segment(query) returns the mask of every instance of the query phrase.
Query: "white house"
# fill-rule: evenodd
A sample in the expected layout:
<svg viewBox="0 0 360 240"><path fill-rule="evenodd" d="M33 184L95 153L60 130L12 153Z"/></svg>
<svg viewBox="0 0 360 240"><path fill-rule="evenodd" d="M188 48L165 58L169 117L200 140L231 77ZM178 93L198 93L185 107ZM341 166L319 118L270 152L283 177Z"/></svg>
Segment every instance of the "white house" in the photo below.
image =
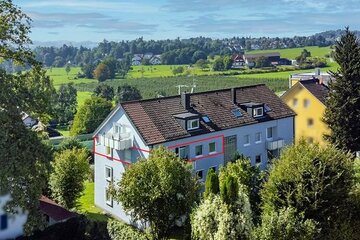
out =
<svg viewBox="0 0 360 240"><path fill-rule="evenodd" d="M20 210L18 214L7 214L3 209L6 204L11 198L9 194L1 196L0 197L0 239L14 239L19 236L23 235L23 227L27 220L27 216L26 214L21 212Z"/></svg>
<svg viewBox="0 0 360 240"><path fill-rule="evenodd" d="M182 95L121 103L115 108L94 133L95 177L95 204L99 207L117 217L131 223L129 216L124 213L120 204L113 201L107 191L110 182L119 181L126 168L140 157L147 158L152 149L162 145L176 152L179 157L192 164L194 173L198 176L200 181L204 181L209 168L217 170L231 160L237 152L249 157L252 164L265 168L269 160L278 155L280 151L285 145L293 143L294 133L294 112L284 103L268 88L264 84L244 87L188 94L184 92Z"/></svg>

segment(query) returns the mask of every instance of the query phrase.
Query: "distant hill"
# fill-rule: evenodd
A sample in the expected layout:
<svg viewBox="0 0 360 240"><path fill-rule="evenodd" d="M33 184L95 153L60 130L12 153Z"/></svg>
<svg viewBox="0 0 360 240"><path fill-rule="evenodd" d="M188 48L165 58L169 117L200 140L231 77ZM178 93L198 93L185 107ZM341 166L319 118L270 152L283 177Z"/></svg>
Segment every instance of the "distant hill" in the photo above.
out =
<svg viewBox="0 0 360 240"><path fill-rule="evenodd" d="M93 48L97 46L98 44L97 42L87 41L78 42L74 41L44 41L46 42L38 41L34 41L33 44L33 48L38 47L54 47L59 48L63 46L63 45L72 46L78 48L82 46L82 47L89 48Z"/></svg>

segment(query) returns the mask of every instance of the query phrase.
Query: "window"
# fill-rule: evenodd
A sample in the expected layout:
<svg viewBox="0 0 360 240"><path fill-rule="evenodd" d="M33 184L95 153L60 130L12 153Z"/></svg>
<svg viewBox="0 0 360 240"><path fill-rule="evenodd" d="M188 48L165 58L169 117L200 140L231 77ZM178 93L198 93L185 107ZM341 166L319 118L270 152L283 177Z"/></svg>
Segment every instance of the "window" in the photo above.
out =
<svg viewBox="0 0 360 240"><path fill-rule="evenodd" d="M269 112L273 110L266 104L264 105L265 111L265 112Z"/></svg>
<svg viewBox="0 0 360 240"><path fill-rule="evenodd" d="M105 178L108 182L112 182L113 180L113 171L112 167L106 166L105 167Z"/></svg>
<svg viewBox="0 0 360 240"><path fill-rule="evenodd" d="M203 155L203 146L201 145L197 145L199 146L195 146L195 154L196 156L200 156Z"/></svg>
<svg viewBox="0 0 360 240"><path fill-rule="evenodd" d="M216 172L216 166L212 166L214 167L210 167L209 170L212 169L213 169L214 172Z"/></svg>
<svg viewBox="0 0 360 240"><path fill-rule="evenodd" d="M296 98L293 99L293 105L292 103L293 107L296 107L298 104L298 99Z"/></svg>
<svg viewBox="0 0 360 240"><path fill-rule="evenodd" d="M267 137L266 135L267 139L272 139L274 135L275 127L269 127L271 128L267 128Z"/></svg>
<svg viewBox="0 0 360 240"><path fill-rule="evenodd" d="M304 107L307 108L309 107L310 103L310 101L308 99L304 99Z"/></svg>
<svg viewBox="0 0 360 240"><path fill-rule="evenodd" d="M253 111L253 115L254 117L258 117L263 116L263 107L258 107L260 108L254 108Z"/></svg>
<svg viewBox="0 0 360 240"><path fill-rule="evenodd" d="M105 200L107 205L111 207L113 206L113 199L108 188L106 188L105 191Z"/></svg>
<svg viewBox="0 0 360 240"><path fill-rule="evenodd" d="M126 149L125 151L124 149L124 159L127 161L131 162L132 160L132 153L130 149Z"/></svg>
<svg viewBox="0 0 360 240"><path fill-rule="evenodd" d="M261 143L261 132L259 132L255 134L255 143Z"/></svg>
<svg viewBox="0 0 360 240"><path fill-rule="evenodd" d="M256 155L255 159L255 163L258 164L262 163L261 162L261 155Z"/></svg>
<svg viewBox="0 0 360 240"><path fill-rule="evenodd" d="M202 118L202 120L206 123L210 123L211 122L210 118L206 115L205 114Z"/></svg>
<svg viewBox="0 0 360 240"><path fill-rule="evenodd" d="M116 123L114 123L114 133L118 134L122 132L122 126L120 124Z"/></svg>
<svg viewBox="0 0 360 240"><path fill-rule="evenodd" d="M96 145L100 145L100 137L98 134L95 138L95 143Z"/></svg>
<svg viewBox="0 0 360 240"><path fill-rule="evenodd" d="M245 135L244 138L244 146L249 146L250 144L250 135Z"/></svg>
<svg viewBox="0 0 360 240"><path fill-rule="evenodd" d="M216 151L216 146L215 142L211 142L213 143L209 143L209 153L215 153Z"/></svg>
<svg viewBox="0 0 360 240"><path fill-rule="evenodd" d="M193 120L188 120L187 123L187 130L191 130L198 129L199 127L199 119L191 119Z"/></svg>
<svg viewBox="0 0 360 240"><path fill-rule="evenodd" d="M242 115L242 114L238 108L236 108L231 111L233 115L237 118L241 117Z"/></svg>
<svg viewBox="0 0 360 240"><path fill-rule="evenodd" d="M307 119L307 125L308 127L312 127L314 124L314 122L312 118L308 118L310 119Z"/></svg>
<svg viewBox="0 0 360 240"><path fill-rule="evenodd" d="M112 148L108 146L106 148L106 155L108 156L112 156Z"/></svg>
<svg viewBox="0 0 360 240"><path fill-rule="evenodd" d="M199 180L203 180L203 170L200 170L196 172L196 175Z"/></svg>
<svg viewBox="0 0 360 240"><path fill-rule="evenodd" d="M177 155L180 159L186 159L184 160L188 159L189 151L189 146L182 146L184 147L175 148L175 151Z"/></svg>
<svg viewBox="0 0 360 240"><path fill-rule="evenodd" d="M0 215L0 231L3 230L7 229L8 225L8 219L6 214L2 215Z"/></svg>

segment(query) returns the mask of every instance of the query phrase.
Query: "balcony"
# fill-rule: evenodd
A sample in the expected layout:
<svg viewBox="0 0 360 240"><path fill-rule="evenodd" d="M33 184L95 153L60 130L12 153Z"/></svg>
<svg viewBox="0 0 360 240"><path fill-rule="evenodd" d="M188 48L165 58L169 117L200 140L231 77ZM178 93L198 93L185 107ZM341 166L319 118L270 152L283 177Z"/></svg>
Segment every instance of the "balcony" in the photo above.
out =
<svg viewBox="0 0 360 240"><path fill-rule="evenodd" d="M283 139L279 139L279 140L272 141L268 141L267 144L267 150L271 150L270 151L282 148L285 146L285 143Z"/></svg>
<svg viewBox="0 0 360 240"><path fill-rule="evenodd" d="M117 150L124 150L129 149L133 147L133 139L132 134L127 132L127 133L110 134L102 135L99 136L100 144L105 146L108 147L113 148Z"/></svg>

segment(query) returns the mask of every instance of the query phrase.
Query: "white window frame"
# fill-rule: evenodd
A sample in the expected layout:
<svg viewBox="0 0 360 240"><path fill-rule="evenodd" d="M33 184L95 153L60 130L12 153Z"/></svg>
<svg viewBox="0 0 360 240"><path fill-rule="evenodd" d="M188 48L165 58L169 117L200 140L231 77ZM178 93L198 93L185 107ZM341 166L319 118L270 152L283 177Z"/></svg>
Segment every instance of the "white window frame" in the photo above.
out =
<svg viewBox="0 0 360 240"><path fill-rule="evenodd" d="M105 196L105 201L106 205L111 206L109 207L113 207L113 198L111 195L109 200L107 197L108 191L108 187L106 187L105 190L105 194L104 198Z"/></svg>
<svg viewBox="0 0 360 240"><path fill-rule="evenodd" d="M198 178L199 181L204 181L204 169L200 169L196 171L196 177L198 177L198 173L201 172L202 172L202 178Z"/></svg>
<svg viewBox="0 0 360 240"><path fill-rule="evenodd" d="M260 154L256 155L255 156L255 164L259 165L262 164L262 155ZM256 160L259 155L260 159L260 162L257 162Z"/></svg>
<svg viewBox="0 0 360 240"><path fill-rule="evenodd" d="M266 138L269 140L273 139L274 135L274 127L270 127L266 129ZM271 129L271 137L269 137L269 129Z"/></svg>
<svg viewBox="0 0 360 240"><path fill-rule="evenodd" d="M245 146L250 146L250 136L251 135L248 134L244 135L244 145ZM245 141L246 140L247 138L247 141Z"/></svg>
<svg viewBox="0 0 360 240"><path fill-rule="evenodd" d="M256 107L258 108L254 108L253 111L253 116L256 117L260 117L264 115L264 111L263 107ZM259 111L257 110L261 110L261 114L257 112Z"/></svg>
<svg viewBox="0 0 360 240"><path fill-rule="evenodd" d="M111 182L113 181L113 168L109 166L105 166L105 177L106 181ZM110 176L108 176L108 175L108 170L110 174Z"/></svg>
<svg viewBox="0 0 360 240"><path fill-rule="evenodd" d="M192 130L199 129L199 119L191 119L187 120L187 130ZM193 123L196 122L197 124L196 128L195 126L194 128L192 124Z"/></svg>
<svg viewBox="0 0 360 240"><path fill-rule="evenodd" d="M196 157L200 157L203 156L203 145L196 145L195 148L195 155ZM197 149L196 151L197 147L201 147L201 154L197 154Z"/></svg>
<svg viewBox="0 0 360 240"><path fill-rule="evenodd" d="M256 134L255 132L255 143L258 144L262 142L262 133L261 132L257 132ZM257 136L259 136L259 139L257 139Z"/></svg>
<svg viewBox="0 0 360 240"><path fill-rule="evenodd" d="M189 159L189 152L188 150L187 152L187 156L182 157L181 151L185 151L186 154L186 150L190 149L189 148L189 146L182 146L177 149L179 149L178 152L178 157L181 159Z"/></svg>
<svg viewBox="0 0 360 240"><path fill-rule="evenodd" d="M216 142L211 142L211 144L210 142L208 146L209 148L209 154L213 154L217 152L216 147ZM210 145L213 144L214 144L214 151L211 151Z"/></svg>

